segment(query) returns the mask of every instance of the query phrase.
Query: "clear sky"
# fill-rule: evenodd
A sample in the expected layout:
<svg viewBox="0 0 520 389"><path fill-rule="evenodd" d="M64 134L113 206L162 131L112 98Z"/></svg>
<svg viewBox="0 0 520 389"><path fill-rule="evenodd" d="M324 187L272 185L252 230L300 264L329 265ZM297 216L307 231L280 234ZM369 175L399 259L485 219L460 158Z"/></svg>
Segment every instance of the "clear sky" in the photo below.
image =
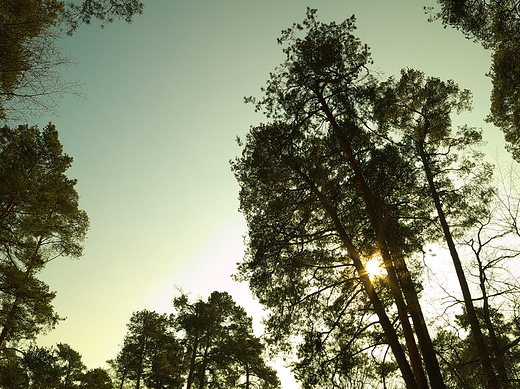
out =
<svg viewBox="0 0 520 389"><path fill-rule="evenodd" d="M168 312L175 285L205 298L214 290L227 291L252 314L259 315L259 309L252 302L247 286L234 283L230 277L242 255L245 224L238 210L238 188L228 162L241 152L234 139L244 135L250 126L263 121L263 117L243 102L243 96L258 95L269 74L284 58L276 39L281 30L303 20L307 6L317 8L319 20L340 22L353 14L357 16L357 35L371 47L375 64L385 78L405 67L416 68L434 76L454 80L474 93L474 111L462 117L460 121L485 129L489 153L503 151L502 134L483 122L489 107L490 80L485 75L489 68L489 53L457 32L428 21L422 7L436 4L430 0L147 0L145 11L130 25L118 21L101 30L96 24L80 28L73 37L64 39L63 46L77 62L77 66L65 72L64 77L86 83L81 90L88 100L72 97L63 100L58 118L42 118L35 121L42 126L51 119L56 125L66 152L75 159L68 176L77 178L82 207L90 215L91 229L85 244L85 256L78 261L59 259L47 266L41 276L57 294L55 305L57 312L68 319L41 340L41 344L67 343L81 354L88 367L105 366L105 361L116 356L132 312L144 309Z"/></svg>

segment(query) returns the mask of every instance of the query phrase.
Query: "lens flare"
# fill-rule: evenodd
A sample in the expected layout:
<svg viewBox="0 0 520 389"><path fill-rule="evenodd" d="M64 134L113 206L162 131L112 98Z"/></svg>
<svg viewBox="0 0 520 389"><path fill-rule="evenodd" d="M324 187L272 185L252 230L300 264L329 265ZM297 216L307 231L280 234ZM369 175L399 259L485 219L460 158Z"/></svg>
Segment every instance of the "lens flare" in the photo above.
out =
<svg viewBox="0 0 520 389"><path fill-rule="evenodd" d="M368 262L366 263L365 268L369 276L372 280L377 277L383 276L385 273L385 269L382 262L379 258L370 258Z"/></svg>

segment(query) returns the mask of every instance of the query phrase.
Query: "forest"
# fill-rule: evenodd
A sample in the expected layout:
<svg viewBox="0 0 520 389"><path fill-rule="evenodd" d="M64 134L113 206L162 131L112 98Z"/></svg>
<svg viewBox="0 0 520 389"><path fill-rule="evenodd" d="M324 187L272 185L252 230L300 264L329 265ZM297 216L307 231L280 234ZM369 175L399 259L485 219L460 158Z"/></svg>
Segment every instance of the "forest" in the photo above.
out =
<svg viewBox="0 0 520 389"><path fill-rule="evenodd" d="M281 31L278 41L286 60L273 69L259 95L244 98L266 121L251 126L245 137L236 137L242 154L231 160L230 171L239 185L239 210L247 223L246 252L233 277L246 284L265 311L262 336L255 333L252 318L225 290L194 298L180 288L172 297L173 314L141 309L130 316L118 353L107 361L108 368L87 368L78 352L65 342L48 347L38 345L36 338L52 330L64 319L52 304L57 294L38 276L49 263L66 258L81 258L90 224L87 212L80 207L76 179L67 176L74 159L64 152L55 124L43 127L27 124L34 115L57 114L61 97L78 93L78 84L62 80L60 68L72 61L60 51L60 40L76 34L82 24L99 23L102 27L118 20L129 22L147 10L139 0L84 0L80 4L53 0L1 0L0 9L0 195L0 387L7 389L224 388L275 389L283 386L272 360L283 357L301 388L520 389L520 285L518 278L520 226L520 83L520 4L510 0L437 0L438 6L424 8L424 22L454 29L492 54L488 76L492 84L488 122L500 129L514 163L490 162L483 153L483 130L469 125L453 125L453 116L472 110L472 93L452 80L430 76L419 69L405 68L396 76L381 78L368 45L356 36L356 17L330 22L320 22L317 9L308 8L304 19ZM446 270L429 266L442 249L453 275L453 291L445 290L443 316L432 316L427 301L432 292L430 280Z"/></svg>

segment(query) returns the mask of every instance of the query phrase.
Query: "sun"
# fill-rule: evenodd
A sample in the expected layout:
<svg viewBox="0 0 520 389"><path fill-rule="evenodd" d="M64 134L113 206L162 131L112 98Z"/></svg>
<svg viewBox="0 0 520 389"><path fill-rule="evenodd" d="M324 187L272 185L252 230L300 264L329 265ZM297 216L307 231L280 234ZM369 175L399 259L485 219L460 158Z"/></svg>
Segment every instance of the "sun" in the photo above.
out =
<svg viewBox="0 0 520 389"><path fill-rule="evenodd" d="M371 280L375 279L377 277L383 276L385 273L385 269L382 262L380 258L376 257L371 257L365 265L365 269L367 272Z"/></svg>

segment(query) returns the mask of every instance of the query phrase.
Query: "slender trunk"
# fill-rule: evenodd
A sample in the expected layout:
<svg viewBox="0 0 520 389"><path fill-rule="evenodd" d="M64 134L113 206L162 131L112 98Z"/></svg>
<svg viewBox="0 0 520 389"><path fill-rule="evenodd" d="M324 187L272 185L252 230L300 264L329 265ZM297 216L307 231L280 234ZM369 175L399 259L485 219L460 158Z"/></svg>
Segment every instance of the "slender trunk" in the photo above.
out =
<svg viewBox="0 0 520 389"><path fill-rule="evenodd" d="M481 329L479 325L472 298L460 259L448 224L441 204L440 198L434 183L433 174L430 168L428 157L422 144L418 144L419 152L432 197L436 208L439 219L450 253L456 272L463 296L473 339L474 339L480 361L487 383L488 389L499 389L500 386L494 371L486 344Z"/></svg>
<svg viewBox="0 0 520 389"><path fill-rule="evenodd" d="M409 320L407 307L402 294L402 287L400 287L393 262L385 246L380 242L379 246L384 262L385 267L388 277L388 283L391 289L397 306L399 319L402 326L406 344L409 352L412 366L418 383L418 387L427 389L428 385L420 356L412 327Z"/></svg>
<svg viewBox="0 0 520 389"><path fill-rule="evenodd" d="M141 379L143 370L144 356L144 350L141 350L141 353L138 368L136 374L136 380L135 389L140 389L141 385Z"/></svg>
<svg viewBox="0 0 520 389"><path fill-rule="evenodd" d="M123 389L125 380L126 378L126 370L125 370L121 378L121 382L119 388L119 389Z"/></svg>
<svg viewBox="0 0 520 389"><path fill-rule="evenodd" d="M489 297L487 293L485 272L478 251L476 253L479 269L479 285L481 290L483 301L483 318L488 332L493 354L495 358L495 366L497 373L501 378L501 382L504 389L510 389L511 387L509 376L506 368L507 364L505 356L505 350L501 346L496 333L495 328L492 322L490 310Z"/></svg>
<svg viewBox="0 0 520 389"><path fill-rule="evenodd" d="M398 279L394 266L394 261L389 253L384 230L381 220L381 216L374 205L374 196L366 182L362 171L357 162L350 144L341 132L340 128L322 93L316 92L317 97L332 128L347 157L349 163L354 173L362 194L372 226L376 234L379 249L382 255L387 272L390 286L395 300L410 356L419 387L428 387L420 356L407 313L409 309L411 315L431 385L436 389L445 387L444 383L431 338L423 316L417 294L404 260L397 263L402 276ZM408 307L403 298L403 291L410 306ZM404 283L404 287L399 284Z"/></svg>
<svg viewBox="0 0 520 389"><path fill-rule="evenodd" d="M329 204L315 185L308 177L295 166L293 166L296 172L300 174L310 187L312 191L316 196L333 222L342 242L353 262L357 272L372 305L378 317L381 326L401 372L404 380L408 389L419 388L414 374L407 359L396 332L381 302L365 269L360 256L343 226L339 217L333 207Z"/></svg>
<svg viewBox="0 0 520 389"><path fill-rule="evenodd" d="M196 357L198 349L198 342L199 344L198 334L197 334L193 344L193 348L191 357L190 358L189 371L187 381L186 389L191 389L194 379L195 368L196 362Z"/></svg>
<svg viewBox="0 0 520 389"><path fill-rule="evenodd" d="M246 376L245 389L249 389L250 387L250 377L249 366L246 360L245 366Z"/></svg>
<svg viewBox="0 0 520 389"><path fill-rule="evenodd" d="M445 388L444 380L442 376L440 367L434 347L425 320L417 293L410 276L410 273L400 252L395 259L397 271L405 276L401 280L404 293L415 330L422 353L425 364L432 388Z"/></svg>
<svg viewBox="0 0 520 389"><path fill-rule="evenodd" d="M209 346L210 345L206 344L202 361L202 367L200 372L199 389L203 389L205 384L205 374L207 363L208 354L209 350Z"/></svg>

